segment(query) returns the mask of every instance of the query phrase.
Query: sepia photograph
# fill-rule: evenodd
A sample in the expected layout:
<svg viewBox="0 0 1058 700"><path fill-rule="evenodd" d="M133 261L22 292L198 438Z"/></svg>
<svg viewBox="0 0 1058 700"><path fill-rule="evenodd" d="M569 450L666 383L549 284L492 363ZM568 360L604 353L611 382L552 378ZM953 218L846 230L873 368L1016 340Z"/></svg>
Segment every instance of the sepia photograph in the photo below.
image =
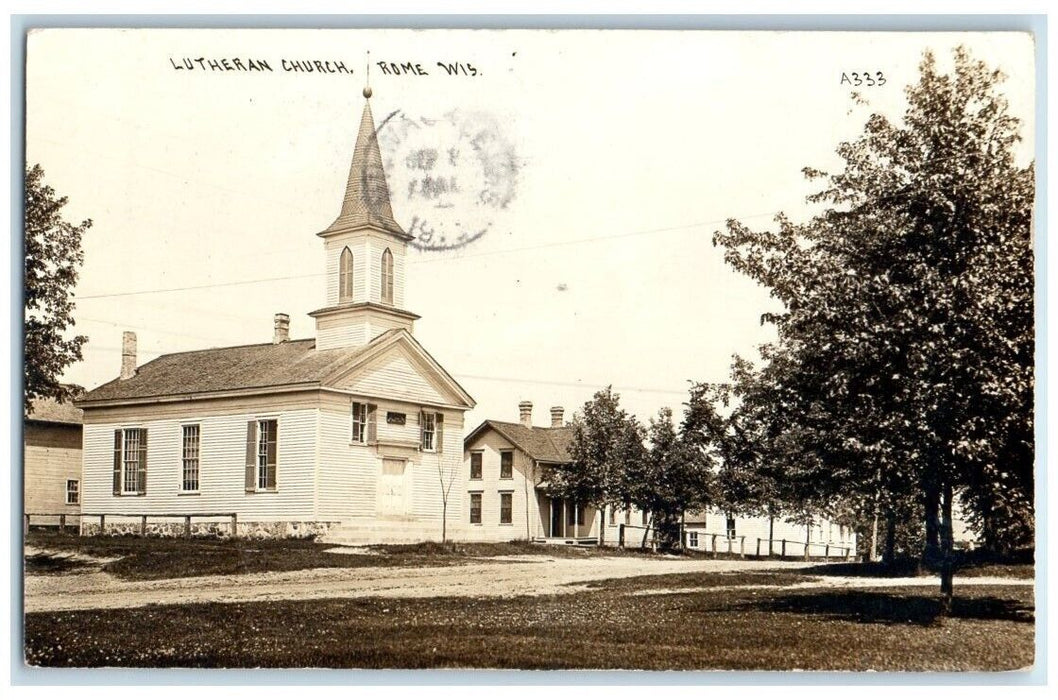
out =
<svg viewBox="0 0 1058 700"><path fill-rule="evenodd" d="M22 655L26 669L394 669L672 671L1032 672L1036 659L1036 183L1037 38L1030 32L45 27L25 35L24 160L23 378L21 435Z"/></svg>

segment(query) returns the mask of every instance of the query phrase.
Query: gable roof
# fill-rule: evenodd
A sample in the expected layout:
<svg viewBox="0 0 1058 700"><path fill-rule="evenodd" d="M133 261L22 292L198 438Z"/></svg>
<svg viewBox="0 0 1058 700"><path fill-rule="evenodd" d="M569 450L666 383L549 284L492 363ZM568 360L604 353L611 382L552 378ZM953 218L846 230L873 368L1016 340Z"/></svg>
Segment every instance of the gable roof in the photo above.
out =
<svg viewBox="0 0 1058 700"><path fill-rule="evenodd" d="M376 131L369 101L365 103L350 168L341 212L335 221L319 235L324 236L340 231L365 227L374 227L390 233L406 241L412 239L394 219ZM369 97L369 93L365 89L365 97Z"/></svg>
<svg viewBox="0 0 1058 700"><path fill-rule="evenodd" d="M381 334L365 345L317 351L315 339L209 349L163 355L139 367L133 377L124 380L115 379L87 393L77 401L77 405L89 407L95 404L168 397L196 397L223 392L276 389L293 387L316 388L331 386L399 342L426 358L431 369L470 407L475 402L442 367L403 329L392 329Z"/></svg>
<svg viewBox="0 0 1058 700"><path fill-rule="evenodd" d="M364 346L317 351L315 339L295 340L277 344L273 343L216 348L163 355L137 368L135 376L125 380L115 379L87 393L78 403L85 403L231 391L305 384L318 384L337 369L342 368L395 331L387 331Z"/></svg>
<svg viewBox="0 0 1058 700"><path fill-rule="evenodd" d="M490 427L533 459L541 462L560 463L568 463L571 459L569 448L572 441L573 428L567 426L554 428L548 427L535 427L529 428L519 423L511 423L488 419L468 435L464 442L465 447L483 430Z"/></svg>
<svg viewBox="0 0 1058 700"><path fill-rule="evenodd" d="M26 416L26 420L33 421L79 425L83 424L83 411L75 407L72 402L68 401L61 403L53 398L37 398L32 401L30 411Z"/></svg>

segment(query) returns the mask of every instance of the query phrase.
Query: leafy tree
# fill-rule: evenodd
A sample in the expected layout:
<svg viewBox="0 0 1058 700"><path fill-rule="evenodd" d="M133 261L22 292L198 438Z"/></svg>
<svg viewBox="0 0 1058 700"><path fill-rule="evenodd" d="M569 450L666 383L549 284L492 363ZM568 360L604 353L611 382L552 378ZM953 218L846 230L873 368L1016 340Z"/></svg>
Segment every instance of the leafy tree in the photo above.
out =
<svg viewBox="0 0 1058 700"><path fill-rule="evenodd" d="M63 220L61 211L68 199L57 196L53 189L44 183L44 171L38 164L26 169L25 180L25 319L25 375L24 408L28 412L34 399L48 396L63 401L74 397L81 388L59 383L59 377L67 366L82 359L81 348L87 338L82 335L67 337L67 331L75 325L73 291L83 256L81 245L82 236L93 224L87 219L76 225Z"/></svg>
<svg viewBox="0 0 1058 700"><path fill-rule="evenodd" d="M654 527L663 548L670 549L680 544L679 535L683 517L686 512L711 505L711 486L715 461L709 451L698 449L698 445L674 426L671 409L666 407L659 411L657 418L652 418L647 432L650 446L633 478L638 487L632 497L632 502L641 509L651 513Z"/></svg>
<svg viewBox="0 0 1058 700"><path fill-rule="evenodd" d="M773 405L773 417L764 419L771 435L790 434L791 451L810 459L797 461L805 478L793 479L812 501L840 493L917 499L925 515L925 557L942 568L942 592L949 603L952 587L950 510L954 491L965 487L971 511L996 523L991 531L1031 536L1033 479L1033 291L1031 229L1034 169L1014 163L1019 124L996 89L1003 77L959 49L954 54L954 75L941 74L931 53L924 54L918 83L906 89L908 106L900 124L872 114L860 138L837 147L845 169L833 175L806 168L806 176L823 180L826 188L809 199L826 207L804 225L777 216L777 232L754 232L735 220L714 236L730 265L769 288L786 309L765 319L778 327L778 341L762 348L763 366L747 380L747 392L763 391L760 405Z"/></svg>
<svg viewBox="0 0 1058 700"><path fill-rule="evenodd" d="M637 471L645 459L644 428L635 418L619 407L619 395L608 388L597 392L574 417L572 423L571 460L570 464L554 466L547 475L553 495L570 499L579 504L593 506L601 510L608 506L626 505L639 497L642 487L637 477Z"/></svg>

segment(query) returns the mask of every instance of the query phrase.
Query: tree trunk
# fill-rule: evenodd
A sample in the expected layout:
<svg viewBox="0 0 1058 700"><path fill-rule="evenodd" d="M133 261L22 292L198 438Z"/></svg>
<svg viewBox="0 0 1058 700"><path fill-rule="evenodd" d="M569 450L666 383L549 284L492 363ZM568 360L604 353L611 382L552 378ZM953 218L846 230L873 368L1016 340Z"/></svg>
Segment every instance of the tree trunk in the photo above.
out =
<svg viewBox="0 0 1058 700"><path fill-rule="evenodd" d="M896 513L890 506L886 511L886 534L885 551L883 557L883 563L888 566L892 566L895 562L896 519Z"/></svg>
<svg viewBox="0 0 1058 700"><path fill-rule="evenodd" d="M926 487L924 496L925 524L925 531L926 539L922 559L923 563L931 567L936 565L941 560L940 526L940 499L941 491L938 486L931 484Z"/></svg>
<svg viewBox="0 0 1058 700"><path fill-rule="evenodd" d="M878 530L878 524L879 516L877 509L874 512L871 535L871 542L869 554L869 561L874 562L878 560L878 550L877 546Z"/></svg>
<svg viewBox="0 0 1058 700"><path fill-rule="evenodd" d="M442 508L442 544L446 543L446 535L447 513L447 499L443 499Z"/></svg>
<svg viewBox="0 0 1058 700"><path fill-rule="evenodd" d="M768 536L769 545L768 556L770 557L772 554L772 546L774 531L774 526L775 516L773 510L769 508L769 538Z"/></svg>
<svg viewBox="0 0 1058 700"><path fill-rule="evenodd" d="M812 522L813 521L809 520L806 526L806 539L803 557L805 561L809 560L810 553L811 533Z"/></svg>
<svg viewBox="0 0 1058 700"><path fill-rule="evenodd" d="M953 598L954 550L952 520L952 509L953 489L950 483L944 485L943 498L943 518L941 530L941 582L942 612L946 615L950 612Z"/></svg>

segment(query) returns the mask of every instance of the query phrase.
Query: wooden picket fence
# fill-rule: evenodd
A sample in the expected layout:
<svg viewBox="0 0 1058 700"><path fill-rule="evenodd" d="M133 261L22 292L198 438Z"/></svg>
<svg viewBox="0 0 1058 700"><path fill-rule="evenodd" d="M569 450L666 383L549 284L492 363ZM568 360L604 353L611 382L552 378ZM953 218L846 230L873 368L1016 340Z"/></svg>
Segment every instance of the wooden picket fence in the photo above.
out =
<svg viewBox="0 0 1058 700"><path fill-rule="evenodd" d="M847 560L854 554L851 546L820 542L807 542L785 539L756 538L755 548L751 551L747 551L747 536L730 536L726 533L714 533L685 529L679 534L683 548L711 553L715 556L720 554L737 555L743 558L750 554L758 558L801 556L806 559L819 556L828 562L831 558ZM656 550L658 543L657 534L653 527L621 524L618 530L618 546L644 546ZM638 533L634 541L628 538L632 533L627 531L646 531L646 538Z"/></svg>

